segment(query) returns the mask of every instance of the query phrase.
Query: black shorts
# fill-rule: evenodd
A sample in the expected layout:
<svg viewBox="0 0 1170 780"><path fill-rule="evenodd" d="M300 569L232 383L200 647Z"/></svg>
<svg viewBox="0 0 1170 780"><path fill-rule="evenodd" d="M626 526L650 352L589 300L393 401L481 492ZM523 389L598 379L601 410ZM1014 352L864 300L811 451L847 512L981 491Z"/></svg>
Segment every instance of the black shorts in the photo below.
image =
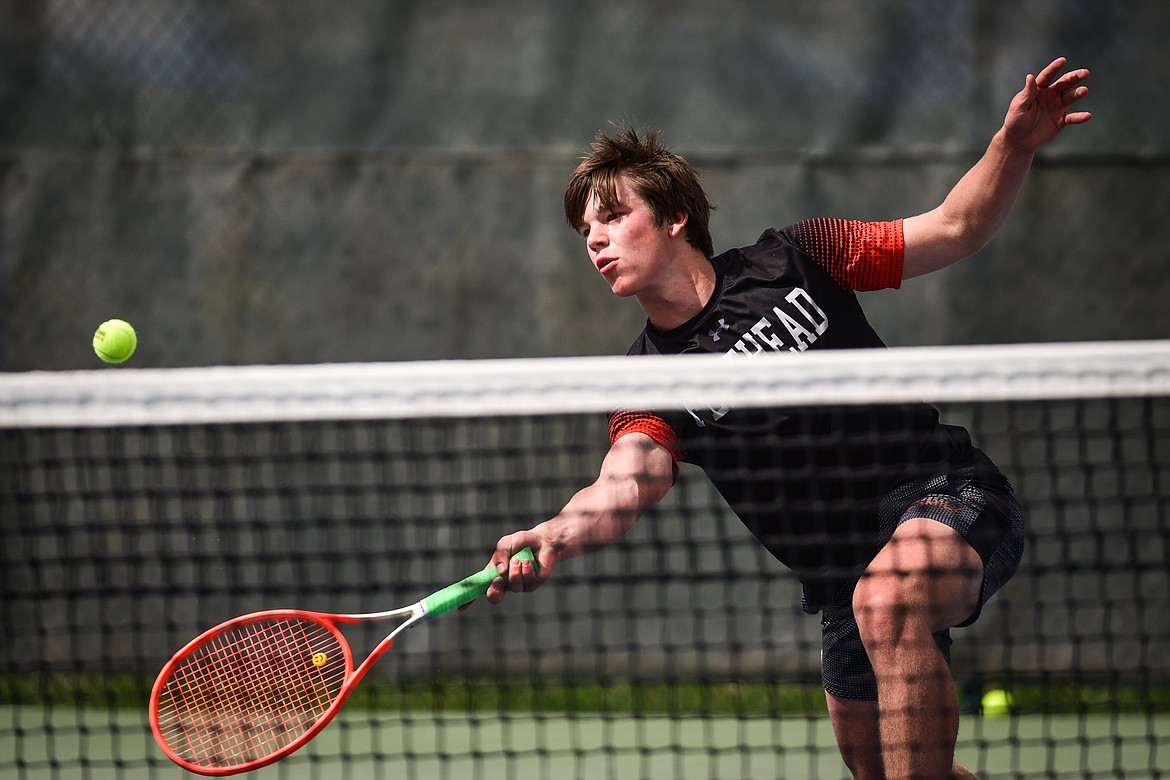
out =
<svg viewBox="0 0 1170 780"><path fill-rule="evenodd" d="M983 563L984 571L980 605L975 614L961 625L969 625L977 619L983 606L1014 574L1022 558L1025 541L1023 513L1008 481L985 460L979 464L907 483L885 496L880 507L880 520L883 534L891 535L900 524L912 518L930 518L955 529L978 553ZM825 690L838 698L877 701L877 687L874 673L860 638L852 607L855 582L840 591L822 613L822 678ZM951 640L949 629L934 634L934 638L949 667Z"/></svg>

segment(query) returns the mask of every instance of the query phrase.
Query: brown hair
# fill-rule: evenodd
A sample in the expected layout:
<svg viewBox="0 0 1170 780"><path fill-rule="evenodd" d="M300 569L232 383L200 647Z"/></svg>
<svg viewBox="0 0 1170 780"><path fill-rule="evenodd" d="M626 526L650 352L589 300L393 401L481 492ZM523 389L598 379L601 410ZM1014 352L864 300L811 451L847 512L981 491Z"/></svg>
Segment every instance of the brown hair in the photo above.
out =
<svg viewBox="0 0 1170 780"><path fill-rule="evenodd" d="M647 131L641 137L635 129L625 128L612 137L599 132L591 147L592 153L584 158L571 177L564 196L564 215L570 226L577 229L591 196L595 193L603 209L617 206L616 185L620 176L648 204L658 225L679 214L686 214L688 218L685 228L687 241L710 258L714 253L708 225L712 207L699 182L698 172L684 158L668 149L654 131Z"/></svg>

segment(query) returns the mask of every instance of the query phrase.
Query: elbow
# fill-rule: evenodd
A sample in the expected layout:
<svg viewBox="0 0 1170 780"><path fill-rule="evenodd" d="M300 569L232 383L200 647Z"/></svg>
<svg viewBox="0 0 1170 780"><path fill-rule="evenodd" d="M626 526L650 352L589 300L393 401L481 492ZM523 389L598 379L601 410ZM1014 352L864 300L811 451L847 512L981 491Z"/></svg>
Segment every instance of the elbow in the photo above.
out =
<svg viewBox="0 0 1170 780"><path fill-rule="evenodd" d="M940 221L939 240L947 254L953 258L950 262L957 262L977 253L990 243L998 228L998 222L979 213L950 216L942 215Z"/></svg>
<svg viewBox="0 0 1170 780"><path fill-rule="evenodd" d="M946 218L943 214L935 214L931 221L915 228L930 226L927 230L907 231L903 278L910 278L942 269L976 254L989 244L995 233L977 219Z"/></svg>

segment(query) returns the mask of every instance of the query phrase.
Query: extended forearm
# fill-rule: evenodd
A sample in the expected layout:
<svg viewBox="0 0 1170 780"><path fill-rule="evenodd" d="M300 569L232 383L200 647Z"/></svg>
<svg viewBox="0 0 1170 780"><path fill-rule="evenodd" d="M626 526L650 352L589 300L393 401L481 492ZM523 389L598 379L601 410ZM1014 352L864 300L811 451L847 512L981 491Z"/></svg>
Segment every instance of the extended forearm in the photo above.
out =
<svg viewBox="0 0 1170 780"><path fill-rule="evenodd" d="M972 254L985 246L997 233L1011 213L1028 175L1034 154L1008 143L1002 128L993 138L983 156L958 182L940 206L941 217L948 226L961 252Z"/></svg>
<svg viewBox="0 0 1170 780"><path fill-rule="evenodd" d="M644 434L631 434L620 438L611 448L604 461L598 479L591 485L579 491L556 516L532 529L539 537L541 546L552 550L557 560L578 556L603 547L620 538L635 524L645 510L662 498L673 485L674 467L670 452Z"/></svg>
<svg viewBox="0 0 1170 780"><path fill-rule="evenodd" d="M558 561L598 550L624 536L636 522L645 508L638 499L636 487L618 480L601 480L579 491L557 515L532 529L555 554Z"/></svg>
<svg viewBox="0 0 1170 780"><path fill-rule="evenodd" d="M938 207L926 213L905 219L903 225L906 249L904 275L908 278L944 268L979 251L994 237L1011 213L1030 170L1034 153L1008 143L1002 128L993 138L983 156L957 183Z"/></svg>

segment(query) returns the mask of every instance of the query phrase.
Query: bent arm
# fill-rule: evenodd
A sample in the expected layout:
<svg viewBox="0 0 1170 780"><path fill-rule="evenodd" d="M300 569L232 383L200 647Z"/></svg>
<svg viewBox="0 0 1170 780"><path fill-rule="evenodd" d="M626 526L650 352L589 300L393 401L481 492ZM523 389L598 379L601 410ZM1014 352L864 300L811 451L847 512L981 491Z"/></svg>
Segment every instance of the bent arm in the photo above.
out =
<svg viewBox="0 0 1170 780"><path fill-rule="evenodd" d="M1036 150L1056 137L1066 125L1084 123L1092 117L1088 112L1066 110L1087 94L1087 88L1080 84L1090 75L1086 69L1076 70L1059 75L1067 61L1058 57L1037 76L1027 76L1023 90L1013 98L1001 129L996 133L983 156L960 180L937 209L903 220L905 254L903 278L909 278L946 267L982 249L995 235L1011 213L1028 174Z"/></svg>
<svg viewBox="0 0 1170 780"><path fill-rule="evenodd" d="M500 539L490 563L508 577L494 582L486 595L494 604L502 599L506 591L531 591L548 579L558 562L602 548L626 534L646 510L665 496L674 483L674 462L669 450L643 433L630 433L616 440L604 459L597 480L576 493L557 515L527 531L518 532ZM525 547L532 548L539 565L539 573L533 570L531 564L511 560L512 554Z"/></svg>

